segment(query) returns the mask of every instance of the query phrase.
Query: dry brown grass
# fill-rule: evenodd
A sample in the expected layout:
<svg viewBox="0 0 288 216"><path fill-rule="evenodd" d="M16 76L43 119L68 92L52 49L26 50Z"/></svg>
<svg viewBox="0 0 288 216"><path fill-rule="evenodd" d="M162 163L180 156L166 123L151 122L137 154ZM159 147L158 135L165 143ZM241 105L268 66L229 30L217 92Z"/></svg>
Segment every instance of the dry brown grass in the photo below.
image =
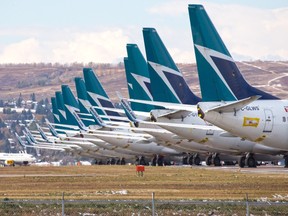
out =
<svg viewBox="0 0 288 216"><path fill-rule="evenodd" d="M247 192L250 199L256 199L267 198L272 201L279 200L288 200L288 176L284 174L264 174L242 173L234 169L231 171L226 171L213 169L184 167L146 167L144 177L137 177L135 170L135 166L78 166L56 167L6 167L0 168L0 199L8 198L11 199L59 199L64 191L66 199L150 199L153 191L156 195L156 199L198 199L243 200ZM121 191L126 191L128 194L120 194Z"/></svg>

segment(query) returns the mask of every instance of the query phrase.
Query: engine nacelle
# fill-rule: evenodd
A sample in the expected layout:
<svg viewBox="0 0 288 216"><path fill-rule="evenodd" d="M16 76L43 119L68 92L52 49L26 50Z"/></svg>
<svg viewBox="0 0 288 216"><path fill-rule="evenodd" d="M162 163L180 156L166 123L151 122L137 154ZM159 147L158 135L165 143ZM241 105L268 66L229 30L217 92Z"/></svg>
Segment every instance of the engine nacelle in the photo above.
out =
<svg viewBox="0 0 288 216"><path fill-rule="evenodd" d="M5 163L5 165L12 166L14 166L15 165L14 160L6 160Z"/></svg>

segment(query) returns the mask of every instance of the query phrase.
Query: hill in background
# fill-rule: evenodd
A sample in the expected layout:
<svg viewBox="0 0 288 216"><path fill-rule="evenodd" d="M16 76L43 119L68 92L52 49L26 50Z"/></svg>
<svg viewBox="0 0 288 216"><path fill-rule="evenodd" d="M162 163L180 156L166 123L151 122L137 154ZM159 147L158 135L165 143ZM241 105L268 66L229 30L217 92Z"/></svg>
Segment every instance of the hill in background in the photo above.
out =
<svg viewBox="0 0 288 216"><path fill-rule="evenodd" d="M116 65L110 64L101 64L89 63L87 66L80 63L63 64L39 63L37 64L10 64L0 65L0 99L9 99L18 98L21 93L23 98L28 99L32 93L35 93L37 100L48 98L54 95L55 91L61 90L61 85L65 84L69 85L75 94L75 90L74 77L83 77L82 73L83 67L91 67L97 75L111 99L117 101L116 91L119 91L125 97L127 97L127 86L123 62ZM252 85L266 91L276 95L283 99L287 98L288 70L288 62L257 61L253 62L236 62L246 80ZM185 78L190 87L195 93L200 96L200 91L196 64L177 64L178 67L184 75Z"/></svg>

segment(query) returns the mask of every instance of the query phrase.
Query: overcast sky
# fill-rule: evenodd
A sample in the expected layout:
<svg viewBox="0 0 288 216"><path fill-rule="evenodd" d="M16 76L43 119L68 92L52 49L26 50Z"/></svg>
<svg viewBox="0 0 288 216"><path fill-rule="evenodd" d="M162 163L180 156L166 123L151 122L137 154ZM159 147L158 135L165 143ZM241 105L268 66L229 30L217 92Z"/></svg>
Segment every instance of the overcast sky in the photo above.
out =
<svg viewBox="0 0 288 216"><path fill-rule="evenodd" d="M145 53L142 34L142 27L153 27L157 29L158 33L175 61L179 63L194 63L195 60L188 11L188 4L197 3L202 3L235 60L288 60L288 0L208 0L204 1L170 0L123 0L119 1L113 0L28 0L0 0L0 63L49 62L69 63L74 62L100 62L119 63L126 55L126 43L137 43L145 57Z"/></svg>

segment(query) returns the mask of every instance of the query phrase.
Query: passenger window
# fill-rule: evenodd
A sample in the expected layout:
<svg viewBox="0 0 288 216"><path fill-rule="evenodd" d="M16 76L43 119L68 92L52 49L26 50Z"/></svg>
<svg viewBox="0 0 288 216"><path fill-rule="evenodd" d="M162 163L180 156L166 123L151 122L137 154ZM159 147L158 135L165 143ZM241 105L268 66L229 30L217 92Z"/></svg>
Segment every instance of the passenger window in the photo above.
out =
<svg viewBox="0 0 288 216"><path fill-rule="evenodd" d="M282 117L284 123L285 121L286 123L286 117Z"/></svg>

